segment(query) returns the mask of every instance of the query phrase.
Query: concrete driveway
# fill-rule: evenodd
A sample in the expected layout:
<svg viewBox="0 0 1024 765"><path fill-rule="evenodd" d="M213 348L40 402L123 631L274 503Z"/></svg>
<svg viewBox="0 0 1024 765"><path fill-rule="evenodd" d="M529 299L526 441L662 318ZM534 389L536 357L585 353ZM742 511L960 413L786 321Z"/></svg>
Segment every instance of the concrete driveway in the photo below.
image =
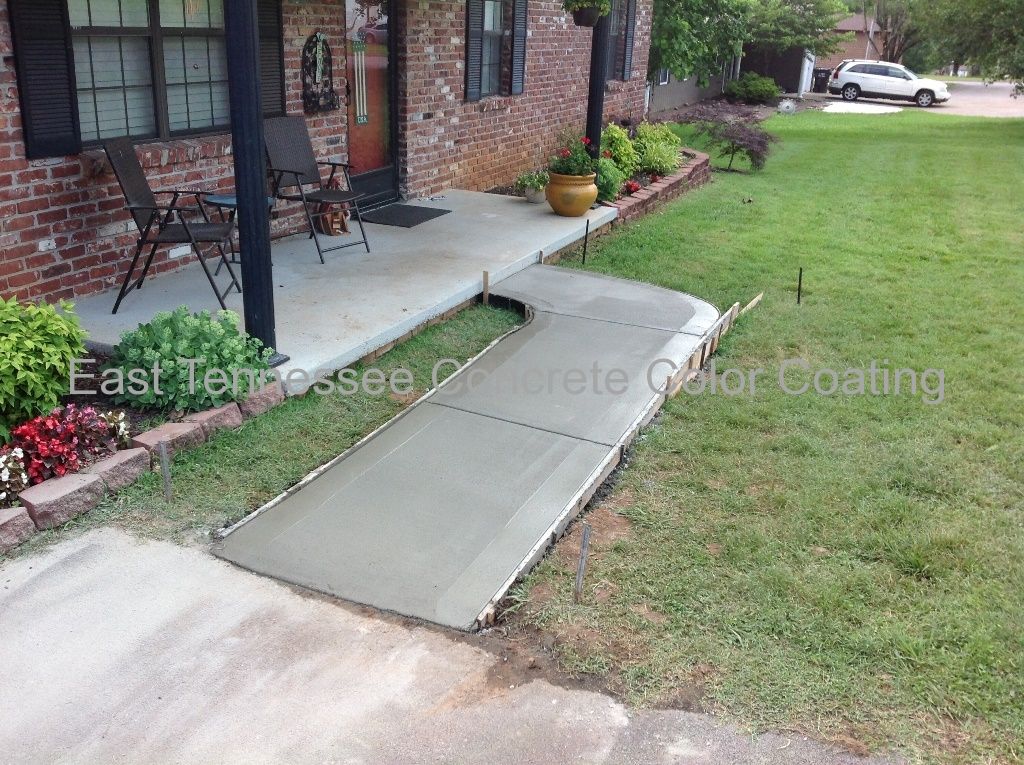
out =
<svg viewBox="0 0 1024 765"><path fill-rule="evenodd" d="M950 101L925 109L921 109L907 102L873 99L859 99L860 102L902 107L932 114L1013 118L1024 118L1024 97L1012 98L1013 88L1011 83L999 82L987 85L981 82L957 81L954 77L943 80L950 84ZM840 96L824 96L829 101L841 101Z"/></svg>
<svg viewBox="0 0 1024 765"><path fill-rule="evenodd" d="M0 571L0 761L15 763L497 763L801 763L825 765L884 762L840 752L796 735L750 736L712 716L676 711L631 711L605 695L507 675L500 657L482 647L486 638L456 641L443 632L389 619L307 595L236 568L199 551L161 542L140 542L115 529L103 529L63 543L40 554L8 562Z"/></svg>

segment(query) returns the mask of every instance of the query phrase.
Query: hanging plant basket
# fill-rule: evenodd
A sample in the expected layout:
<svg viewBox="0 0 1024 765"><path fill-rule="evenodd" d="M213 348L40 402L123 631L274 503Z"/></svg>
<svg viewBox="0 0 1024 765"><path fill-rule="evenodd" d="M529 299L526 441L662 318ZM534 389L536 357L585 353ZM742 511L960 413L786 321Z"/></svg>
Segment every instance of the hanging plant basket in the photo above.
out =
<svg viewBox="0 0 1024 765"><path fill-rule="evenodd" d="M578 26L585 27L595 27L602 15L602 9L598 6L585 6L572 11L574 23Z"/></svg>

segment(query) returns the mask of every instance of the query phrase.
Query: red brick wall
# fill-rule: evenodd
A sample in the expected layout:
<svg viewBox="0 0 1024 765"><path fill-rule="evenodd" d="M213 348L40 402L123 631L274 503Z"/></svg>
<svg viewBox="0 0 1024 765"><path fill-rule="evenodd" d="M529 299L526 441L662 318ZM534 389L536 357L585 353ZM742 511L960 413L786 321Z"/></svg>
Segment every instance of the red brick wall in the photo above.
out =
<svg viewBox="0 0 1024 765"><path fill-rule="evenodd" d="M837 51L829 56L817 57L815 67L827 67L831 68L836 66L844 60L849 59L862 59L866 58L877 59L879 56L873 48L869 49L866 57L865 52L867 46L867 36L863 31L853 32L852 38L842 43ZM880 44L880 39L876 39L876 44Z"/></svg>
<svg viewBox="0 0 1024 765"><path fill-rule="evenodd" d="M544 164L560 128L570 123L583 133L588 90L591 30L576 27L557 0L530 0L524 94L517 96L491 97L472 104L464 101L465 2L423 0L408 2L398 20L400 39L400 117L403 127L399 140L402 191L411 196L429 194L454 186L478 191L510 182L518 172ZM643 117L652 0L638 0L632 79L609 83L604 112L607 118L628 117L638 119Z"/></svg>
<svg viewBox="0 0 1024 765"><path fill-rule="evenodd" d="M586 106L591 30L576 28L561 8L560 0L531 0L525 86L522 96L489 98L473 104L464 102L464 2L398 0L399 68L399 152L403 195L419 196L451 187L482 189L510 182L519 171L542 164L553 147L554 136L563 125L572 124L582 132ZM27 161L24 155L11 39L5 2L0 12L0 296L52 300L101 291L117 284L125 269L137 236L114 178L103 166L102 153L94 150L72 157ZM230 139L225 135L140 145L139 154L154 189L198 182L230 190L232 183ZM345 101L342 1L286 0L284 8L285 73L289 114L301 114L300 52L308 35L324 30L334 50L335 86ZM652 0L638 0L632 79L608 84L605 111L607 117L642 118ZM344 103L340 110L307 119L317 152L323 157L345 156L346 114ZM304 224L296 206L279 207L273 225L275 235L295 231ZM191 261L191 256L171 259L164 248L155 260L155 271L171 270Z"/></svg>

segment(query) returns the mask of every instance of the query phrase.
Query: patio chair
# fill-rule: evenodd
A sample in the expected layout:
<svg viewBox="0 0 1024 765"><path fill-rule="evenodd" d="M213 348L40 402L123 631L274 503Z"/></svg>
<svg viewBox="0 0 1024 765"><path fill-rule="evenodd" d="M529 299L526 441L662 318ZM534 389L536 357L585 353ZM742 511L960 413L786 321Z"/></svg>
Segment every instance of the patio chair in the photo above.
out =
<svg viewBox="0 0 1024 765"><path fill-rule="evenodd" d="M357 201L364 195L352 191L348 164L336 161L317 161L304 119L300 116L273 117L265 120L265 139L272 185L272 193L280 200L301 202L306 215L311 237L315 242L321 262L325 262L324 253L362 244L371 252ZM362 239L328 247L322 246L315 219L333 215L329 205L348 205L359 226ZM330 188L340 167L346 188ZM321 179L320 166L328 166L332 169L327 183Z"/></svg>
<svg viewBox="0 0 1024 765"><path fill-rule="evenodd" d="M123 299L133 289L141 289L159 246L188 244L198 259L222 308L226 308L224 297L235 287L241 293L241 288L225 252L225 245L229 243L234 226L233 220L217 223L211 223L200 200L205 192L192 188L151 190L131 141L127 137L104 142L104 149L140 234L134 254L111 313L116 314ZM225 290L221 292L207 263L207 257L199 245L205 245L208 250L216 249L230 277L230 282ZM147 246L149 251L138 279L132 284L133 276L140 257ZM171 196L170 204L158 204L155 199L158 194ZM179 201L192 196L197 204L193 206L179 205ZM200 215L199 220L189 220L187 215Z"/></svg>

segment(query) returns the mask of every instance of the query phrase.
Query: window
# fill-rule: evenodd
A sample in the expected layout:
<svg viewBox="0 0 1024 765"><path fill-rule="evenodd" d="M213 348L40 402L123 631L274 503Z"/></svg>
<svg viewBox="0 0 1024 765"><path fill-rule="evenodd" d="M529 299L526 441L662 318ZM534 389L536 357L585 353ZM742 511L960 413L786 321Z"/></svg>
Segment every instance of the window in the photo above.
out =
<svg viewBox="0 0 1024 765"><path fill-rule="evenodd" d="M887 76L898 79L907 80L911 79L909 75L904 71L898 68L894 67L886 67L887 71Z"/></svg>
<svg viewBox="0 0 1024 765"><path fill-rule="evenodd" d="M68 0L76 74L76 88L81 136L84 143L125 135L138 138L175 136L228 127L229 119L222 0Z"/></svg>
<svg viewBox="0 0 1024 765"><path fill-rule="evenodd" d="M635 26L636 0L611 0L609 50L607 76L608 80L628 80L631 74L633 41Z"/></svg>
<svg viewBox="0 0 1024 765"><path fill-rule="evenodd" d="M223 15L223 0L9 0L26 148L29 159L78 153L82 145L124 136L140 139L162 139L225 130L230 122ZM260 69L264 111L267 115L282 114L284 105L280 0L256 0L260 42Z"/></svg>
<svg viewBox="0 0 1024 765"><path fill-rule="evenodd" d="M527 14L526 0L467 0L466 85L466 100L475 101L487 96L520 94L524 91Z"/></svg>
<svg viewBox="0 0 1024 765"><path fill-rule="evenodd" d="M670 83L670 72L668 68L662 68L657 71L656 85L666 85ZM685 83L685 77L683 81Z"/></svg>

